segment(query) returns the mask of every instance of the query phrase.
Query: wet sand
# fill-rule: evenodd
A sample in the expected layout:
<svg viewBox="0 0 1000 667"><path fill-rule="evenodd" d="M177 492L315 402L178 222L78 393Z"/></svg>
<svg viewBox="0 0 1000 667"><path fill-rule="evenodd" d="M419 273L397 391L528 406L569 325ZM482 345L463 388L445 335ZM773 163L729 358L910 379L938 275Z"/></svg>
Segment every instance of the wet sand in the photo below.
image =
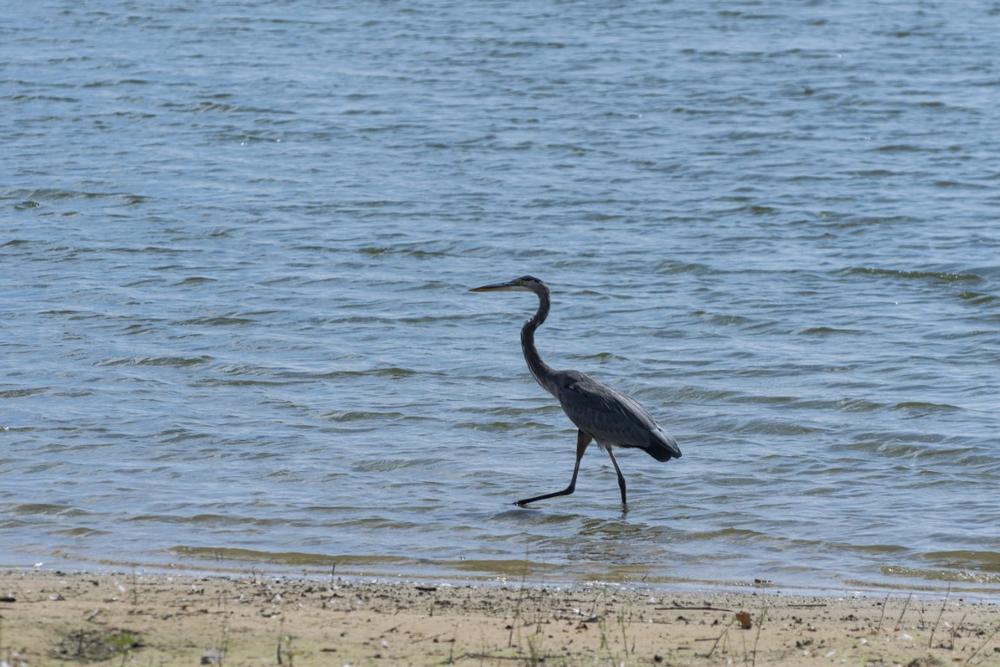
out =
<svg viewBox="0 0 1000 667"><path fill-rule="evenodd" d="M443 665L728 665L1000 665L1000 605L956 596L929 598L902 593L816 597L784 596L770 591L679 593L626 590L615 587L542 588L515 583L506 587L284 578L254 574L238 577L0 571L0 660L10 667L81 664L102 665Z"/></svg>

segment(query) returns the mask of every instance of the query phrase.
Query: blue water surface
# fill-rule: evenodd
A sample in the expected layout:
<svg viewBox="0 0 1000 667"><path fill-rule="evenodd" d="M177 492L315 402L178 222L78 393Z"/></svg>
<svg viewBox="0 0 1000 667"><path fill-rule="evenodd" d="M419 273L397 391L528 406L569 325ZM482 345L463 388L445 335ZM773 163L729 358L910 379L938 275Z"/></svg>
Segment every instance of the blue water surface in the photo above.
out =
<svg viewBox="0 0 1000 667"><path fill-rule="evenodd" d="M676 2L200 2L99 1L20 3L0 26L0 565L271 566L491 578L527 571L541 581L608 579L675 585L737 585L762 580L786 587L953 587L995 595L1000 588L1000 232L1000 40L1000 10L989 3ZM517 510L513 499L563 488L572 470L575 432L553 399L532 382L520 354L517 329L537 305L529 294L469 294L468 287L534 273L553 287L553 314L537 335L542 355L553 367L583 370L636 396L679 441L685 457L662 465L635 449L619 454L632 502L623 514L611 462L595 448L586 454L575 495Z"/></svg>

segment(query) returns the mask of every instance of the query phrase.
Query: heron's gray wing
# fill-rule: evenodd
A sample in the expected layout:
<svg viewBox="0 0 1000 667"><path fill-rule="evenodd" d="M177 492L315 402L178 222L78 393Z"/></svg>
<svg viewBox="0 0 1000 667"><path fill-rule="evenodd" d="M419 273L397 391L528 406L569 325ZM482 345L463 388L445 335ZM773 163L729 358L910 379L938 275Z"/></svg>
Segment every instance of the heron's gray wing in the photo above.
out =
<svg viewBox="0 0 1000 667"><path fill-rule="evenodd" d="M628 447L648 448L651 433L659 430L654 420L638 402L595 380L579 373L571 373L566 383L560 383L558 397L566 414L577 427L590 434L598 441Z"/></svg>

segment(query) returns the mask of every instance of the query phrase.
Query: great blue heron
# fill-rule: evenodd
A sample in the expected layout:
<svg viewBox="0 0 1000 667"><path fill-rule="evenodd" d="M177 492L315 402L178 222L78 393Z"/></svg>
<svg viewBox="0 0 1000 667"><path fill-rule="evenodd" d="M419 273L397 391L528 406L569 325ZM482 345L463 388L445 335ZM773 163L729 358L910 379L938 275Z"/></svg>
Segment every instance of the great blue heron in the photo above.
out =
<svg viewBox="0 0 1000 667"><path fill-rule="evenodd" d="M558 399L565 413L578 429L575 465L569 485L563 490L515 501L519 506L554 497L568 495L574 492L581 459L592 439L608 453L617 475L623 505L627 505L625 481L612 451L612 446L642 449L660 462L683 456L674 438L660 428L650 414L635 400L577 371L571 370L554 370L541 360L534 342L534 332L545 321L550 309L549 288L543 281L531 276L523 276L508 282L486 285L470 290L476 292L519 290L533 292L539 297L539 305L534 317L525 323L521 331L521 343L524 356L531 374L540 385Z"/></svg>

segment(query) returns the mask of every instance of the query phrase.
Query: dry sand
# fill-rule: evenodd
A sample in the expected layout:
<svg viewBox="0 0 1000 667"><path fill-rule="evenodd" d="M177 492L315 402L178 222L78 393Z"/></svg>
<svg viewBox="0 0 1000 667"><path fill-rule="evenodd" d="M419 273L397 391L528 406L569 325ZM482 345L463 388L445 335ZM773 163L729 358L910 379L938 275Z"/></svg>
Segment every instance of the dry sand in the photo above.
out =
<svg viewBox="0 0 1000 667"><path fill-rule="evenodd" d="M920 598L898 593L866 596L796 597L751 590L745 593L665 593L602 587L557 588L441 585L277 578L267 576L213 577L0 571L0 662L10 667L53 665L299 665L641 665L1000 665L1000 605L958 597Z"/></svg>

